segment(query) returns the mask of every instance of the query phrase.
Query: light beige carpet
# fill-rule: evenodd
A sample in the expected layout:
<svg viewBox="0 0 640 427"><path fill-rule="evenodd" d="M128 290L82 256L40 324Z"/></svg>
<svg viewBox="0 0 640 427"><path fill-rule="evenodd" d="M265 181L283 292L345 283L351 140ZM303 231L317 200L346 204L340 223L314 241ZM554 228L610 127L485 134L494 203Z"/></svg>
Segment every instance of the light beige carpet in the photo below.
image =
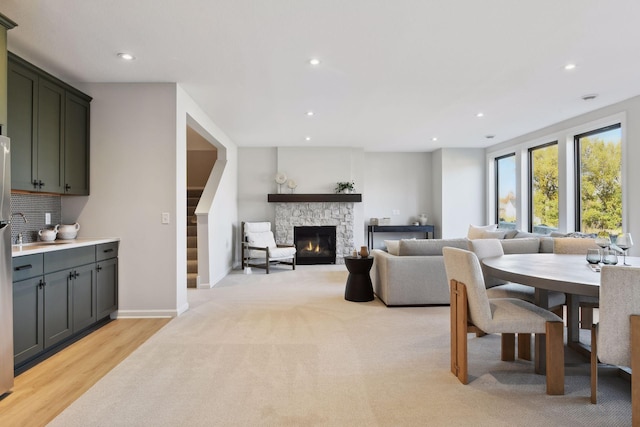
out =
<svg viewBox="0 0 640 427"><path fill-rule="evenodd" d="M589 404L589 364L568 365L565 396L546 396L544 376L534 375L531 362L500 362L500 338L494 335L478 338L469 334L470 385L462 385L449 371L449 307L386 308L379 300L359 304L343 300L347 274L343 266L299 266L296 271L276 269L270 276L259 270L248 276L236 271L211 290L189 290L190 310L168 324L55 419L50 426L492 426L630 426L630 386L610 369L602 370L599 405Z"/></svg>

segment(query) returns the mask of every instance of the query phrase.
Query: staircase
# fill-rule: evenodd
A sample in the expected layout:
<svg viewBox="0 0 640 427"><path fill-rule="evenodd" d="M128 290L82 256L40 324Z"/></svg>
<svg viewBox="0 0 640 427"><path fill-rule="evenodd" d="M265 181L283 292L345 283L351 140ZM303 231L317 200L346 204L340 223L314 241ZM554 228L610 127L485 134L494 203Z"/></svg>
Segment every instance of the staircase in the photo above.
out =
<svg viewBox="0 0 640 427"><path fill-rule="evenodd" d="M198 269L197 252L197 219L194 213L202 193L202 189L188 189L187 192L187 288L196 288L197 286Z"/></svg>

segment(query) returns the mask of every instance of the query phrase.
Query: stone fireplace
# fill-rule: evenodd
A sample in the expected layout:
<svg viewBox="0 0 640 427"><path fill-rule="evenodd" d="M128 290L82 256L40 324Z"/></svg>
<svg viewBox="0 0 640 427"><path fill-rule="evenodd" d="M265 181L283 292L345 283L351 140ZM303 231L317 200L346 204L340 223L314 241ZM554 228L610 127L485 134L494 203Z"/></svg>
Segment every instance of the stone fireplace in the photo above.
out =
<svg viewBox="0 0 640 427"><path fill-rule="evenodd" d="M361 201L361 195L327 195L329 199L334 199L334 201L305 201L305 195L270 195L270 202L275 202L275 236L278 243L294 244L294 227L307 226L335 226L336 232L335 243L336 257L335 264L344 264L344 256L351 255L354 248L354 202ZM308 200L318 200L324 195L314 195Z"/></svg>

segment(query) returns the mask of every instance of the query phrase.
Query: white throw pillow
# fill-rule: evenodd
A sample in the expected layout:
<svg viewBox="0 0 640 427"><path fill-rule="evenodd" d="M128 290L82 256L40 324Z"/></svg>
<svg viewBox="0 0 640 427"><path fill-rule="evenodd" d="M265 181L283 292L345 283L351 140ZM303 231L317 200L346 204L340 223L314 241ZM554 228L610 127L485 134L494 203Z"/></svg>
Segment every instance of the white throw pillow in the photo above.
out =
<svg viewBox="0 0 640 427"><path fill-rule="evenodd" d="M399 240L384 240L385 246L386 244L387 252L391 255L395 255L396 257L399 253Z"/></svg>
<svg viewBox="0 0 640 427"><path fill-rule="evenodd" d="M495 231L497 228L497 224L491 224L493 225L481 226L469 225L468 233L467 238L471 240L475 239L484 238L489 238L487 237L482 237L484 231Z"/></svg>

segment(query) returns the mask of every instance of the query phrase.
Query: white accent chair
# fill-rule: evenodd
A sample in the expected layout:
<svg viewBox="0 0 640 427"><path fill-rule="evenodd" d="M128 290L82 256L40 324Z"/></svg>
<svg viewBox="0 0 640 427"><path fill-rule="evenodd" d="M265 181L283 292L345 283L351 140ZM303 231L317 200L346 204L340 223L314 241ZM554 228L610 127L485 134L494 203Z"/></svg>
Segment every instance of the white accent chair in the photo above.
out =
<svg viewBox="0 0 640 427"><path fill-rule="evenodd" d="M520 299L510 298L488 299L479 259L473 252L457 248L445 247L443 251L446 273L450 284L451 300L451 370L464 385L468 383L467 332L501 333L502 351L501 360L515 360L515 334L546 334L546 373L547 395L564 395L564 347L563 336L564 326L561 318L553 313Z"/></svg>
<svg viewBox="0 0 640 427"><path fill-rule="evenodd" d="M497 239L477 239L475 240L469 240L469 250L475 253L481 264L485 285L487 289L487 297L491 299L498 298L517 298L535 304L535 288L523 284L508 282L494 278L487 273L481 261L485 258L503 256L504 252L501 242ZM548 291L548 309L560 317L563 315L563 307L566 301L566 296L564 293L555 291ZM531 360L531 338L530 334L518 334L518 357L525 360Z"/></svg>
<svg viewBox="0 0 640 427"><path fill-rule="evenodd" d="M278 245L275 241L270 222L242 222L242 268L251 267L261 268L265 269L268 275L270 271L270 265L275 264L282 264L291 265L295 271L296 261L296 248L292 245Z"/></svg>
<svg viewBox="0 0 640 427"><path fill-rule="evenodd" d="M567 254L582 255L586 256L588 249L600 249L600 247L595 244L595 238L554 238L554 253L559 254ZM579 301L580 313L580 325L581 329L591 329L593 322L593 309L598 307L598 297L591 297L581 296Z"/></svg>
<svg viewBox="0 0 640 427"><path fill-rule="evenodd" d="M599 323L592 326L591 381L591 402L595 404L597 400L597 394L598 360L605 364L628 367L632 370L631 386L632 426L640 425L640 268L636 267L615 266L603 266L601 273Z"/></svg>

